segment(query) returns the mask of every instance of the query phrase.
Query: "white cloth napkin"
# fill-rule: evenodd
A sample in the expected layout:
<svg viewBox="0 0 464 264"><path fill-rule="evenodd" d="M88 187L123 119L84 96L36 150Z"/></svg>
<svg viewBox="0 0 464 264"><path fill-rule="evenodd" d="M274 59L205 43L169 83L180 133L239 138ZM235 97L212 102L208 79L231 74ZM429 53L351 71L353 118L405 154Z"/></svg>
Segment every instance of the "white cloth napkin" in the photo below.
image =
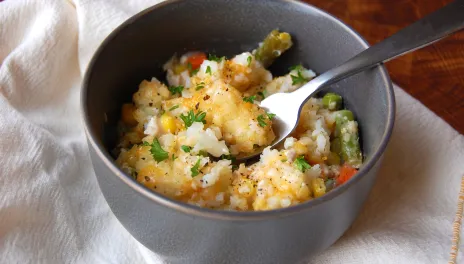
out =
<svg viewBox="0 0 464 264"><path fill-rule="evenodd" d="M83 74L90 59L100 42L118 25L135 13L158 2L154 0L113 1L101 0L36 0L6 0L0 4L0 237L0 263L162 263L161 259L137 242L119 223L110 210L99 190L90 162L79 111L79 93ZM334 245L313 259L312 263L443 263L448 260L451 243L453 221L456 209L461 178L464 173L464 137L400 89L395 88L397 101L396 126L377 182L364 209L350 230ZM457 259L463 259L461 251Z"/></svg>

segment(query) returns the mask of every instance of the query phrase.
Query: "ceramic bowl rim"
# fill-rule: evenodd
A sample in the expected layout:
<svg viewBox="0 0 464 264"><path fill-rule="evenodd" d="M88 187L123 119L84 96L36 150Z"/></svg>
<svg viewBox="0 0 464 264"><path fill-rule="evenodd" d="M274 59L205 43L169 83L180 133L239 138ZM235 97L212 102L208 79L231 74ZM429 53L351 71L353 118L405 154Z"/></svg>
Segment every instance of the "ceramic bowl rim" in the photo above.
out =
<svg viewBox="0 0 464 264"><path fill-rule="evenodd" d="M331 200L345 192L353 185L364 177L378 161L383 154L390 138L394 124L395 112L395 101L393 87L388 73L383 65L380 65L375 68L380 72L386 90L387 110L388 112L386 128L377 149L373 152L372 157L359 171L356 176L337 188L322 196L297 205L280 209L265 211L232 211L216 210L204 208L174 200L152 191L139 184L117 167L114 160L106 149L102 144L98 143L97 136L91 128L90 119L87 109L87 94L93 69L102 52L111 41L124 29L135 21L148 14L162 8L186 0L168 0L150 7L134 15L121 24L108 35L100 45L94 54L86 70L82 84L81 95L81 112L83 119L85 133L89 144L89 148L92 147L98 157L112 172L116 176L126 184L144 197L162 206L187 214L210 219L234 221L267 220L278 217L282 217L294 214L311 209L311 208ZM350 27L337 18L326 12L309 4L294 0L269 0L281 5L285 3L300 6L301 9L308 9L312 12L331 20L351 35L365 48L369 47L368 43L356 32Z"/></svg>

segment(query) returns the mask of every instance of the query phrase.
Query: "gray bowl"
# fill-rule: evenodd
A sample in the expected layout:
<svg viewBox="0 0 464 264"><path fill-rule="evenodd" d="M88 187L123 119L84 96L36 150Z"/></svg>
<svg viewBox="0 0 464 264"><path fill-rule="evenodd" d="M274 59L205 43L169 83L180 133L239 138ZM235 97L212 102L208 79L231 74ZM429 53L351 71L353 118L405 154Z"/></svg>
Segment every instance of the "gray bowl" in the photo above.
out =
<svg viewBox="0 0 464 264"><path fill-rule="evenodd" d="M199 50L228 56L253 49L272 29L277 28L291 33L295 41L295 46L281 57L271 69L274 74L283 74L289 66L302 63L320 74L368 47L367 43L354 31L332 16L314 7L294 1L282 0L257 1L253 0L199 0L179 1L173 0L154 6L132 17L110 34L98 49L87 70L83 86L82 105L89 148L95 172L102 192L114 214L126 229L141 243L171 263L300 263L333 244L347 229L357 216L371 189L393 126L395 107L393 89L387 72L383 65L342 81L328 89L342 94L346 107L352 110L358 119L365 162L359 173L345 184L321 197L290 208L261 212L226 212L200 208L175 201L153 192L138 184L117 167L110 152L116 141L116 124L122 104L131 100L131 95L136 91L139 81L153 77L163 78L161 66L172 54L192 50Z"/></svg>

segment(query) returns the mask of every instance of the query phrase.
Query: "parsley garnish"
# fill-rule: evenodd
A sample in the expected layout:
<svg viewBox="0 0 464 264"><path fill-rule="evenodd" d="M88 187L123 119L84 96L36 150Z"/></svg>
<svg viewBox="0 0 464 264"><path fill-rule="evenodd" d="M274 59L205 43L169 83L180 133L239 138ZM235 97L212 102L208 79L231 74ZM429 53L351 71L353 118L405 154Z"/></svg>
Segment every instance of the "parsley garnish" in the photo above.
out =
<svg viewBox="0 0 464 264"><path fill-rule="evenodd" d="M193 71L193 67L191 63L189 62L187 65L188 71L190 72L190 76L192 76L196 74L199 70L199 68L198 68L194 70Z"/></svg>
<svg viewBox="0 0 464 264"><path fill-rule="evenodd" d="M203 82L202 82L197 85L195 90L197 91L204 88L205 87L205 83Z"/></svg>
<svg viewBox="0 0 464 264"><path fill-rule="evenodd" d="M143 142L143 146L151 146L151 147L150 151L154 159L158 162L160 162L169 158L169 153L162 149L162 148L158 140L159 139L154 139L152 143L150 145L149 143L145 141Z"/></svg>
<svg viewBox="0 0 464 264"><path fill-rule="evenodd" d="M208 152L204 150L200 150L198 154L199 155L204 157L208 157L209 156Z"/></svg>
<svg viewBox="0 0 464 264"><path fill-rule="evenodd" d="M263 115L259 115L257 118L259 126L264 127L268 124L264 121L266 117Z"/></svg>
<svg viewBox="0 0 464 264"><path fill-rule="evenodd" d="M272 120L276 115L277 114L269 113L269 112L265 114L268 116L269 120Z"/></svg>
<svg viewBox="0 0 464 264"><path fill-rule="evenodd" d="M243 101L251 103L253 103L256 98L256 96L252 95L254 96L244 97L243 96Z"/></svg>
<svg viewBox="0 0 464 264"><path fill-rule="evenodd" d="M300 64L298 65L297 65L289 67L289 71L294 71L292 70L300 71L304 69L304 67Z"/></svg>
<svg viewBox="0 0 464 264"><path fill-rule="evenodd" d="M297 71L297 75L290 75L292 79L292 85L294 85L304 83L309 81L308 79L303 76L301 72L304 68L301 64L289 68L290 71Z"/></svg>
<svg viewBox="0 0 464 264"><path fill-rule="evenodd" d="M178 106L180 105L176 105L172 106L169 110L170 111L174 110L180 107Z"/></svg>
<svg viewBox="0 0 464 264"><path fill-rule="evenodd" d="M239 166L234 164L233 166L232 164L232 170L236 170L240 167Z"/></svg>
<svg viewBox="0 0 464 264"><path fill-rule="evenodd" d="M184 145L182 145L181 148L183 151L187 153L191 151L192 147Z"/></svg>
<svg viewBox="0 0 464 264"><path fill-rule="evenodd" d="M299 170L303 172L305 172L306 169L310 169L311 167L307 162L304 157L305 156L301 156L297 158L294 163L298 169Z"/></svg>
<svg viewBox="0 0 464 264"><path fill-rule="evenodd" d="M226 58L224 57L226 56L220 57L218 57L212 54L209 54L208 59L208 60L213 61L215 61L219 63Z"/></svg>
<svg viewBox="0 0 464 264"><path fill-rule="evenodd" d="M256 93L259 95L264 99L265 97L265 91L260 92Z"/></svg>
<svg viewBox="0 0 464 264"><path fill-rule="evenodd" d="M195 122L199 122L206 123L206 121L204 120L206 116L206 113L201 111L199 112L195 115L193 111L194 110L190 110L187 115L185 115L181 114L180 117L184 122L186 127L188 128L189 127Z"/></svg>
<svg viewBox="0 0 464 264"><path fill-rule="evenodd" d="M195 164L190 170L191 170L191 176L194 177L198 175L199 174L199 170L200 162L201 159L199 158Z"/></svg>
<svg viewBox="0 0 464 264"><path fill-rule="evenodd" d="M310 81L302 75L301 71L298 71L297 76L293 75L291 75L292 81L292 85L294 85L304 83Z"/></svg>
<svg viewBox="0 0 464 264"><path fill-rule="evenodd" d="M172 159L173 161L179 157L174 156L176 155L175 154L172 154Z"/></svg>
<svg viewBox="0 0 464 264"><path fill-rule="evenodd" d="M182 85L180 86L172 86L168 87L169 91L174 95L178 93L180 95L181 95L184 88Z"/></svg>
<svg viewBox="0 0 464 264"><path fill-rule="evenodd" d="M252 57L250 56L249 55L247 59L248 67L250 66L252 61Z"/></svg>
<svg viewBox="0 0 464 264"><path fill-rule="evenodd" d="M207 66L207 68L205 72L206 73L211 74L209 75L213 74L211 72L211 67L209 66Z"/></svg>
<svg viewBox="0 0 464 264"><path fill-rule="evenodd" d="M224 155L221 155L219 159L224 159L231 160L233 162L237 161L236 160L236 158L232 155L231 154L227 155L223 154Z"/></svg>
<svg viewBox="0 0 464 264"><path fill-rule="evenodd" d="M280 161L285 162L287 161L287 159L283 159Z"/></svg>

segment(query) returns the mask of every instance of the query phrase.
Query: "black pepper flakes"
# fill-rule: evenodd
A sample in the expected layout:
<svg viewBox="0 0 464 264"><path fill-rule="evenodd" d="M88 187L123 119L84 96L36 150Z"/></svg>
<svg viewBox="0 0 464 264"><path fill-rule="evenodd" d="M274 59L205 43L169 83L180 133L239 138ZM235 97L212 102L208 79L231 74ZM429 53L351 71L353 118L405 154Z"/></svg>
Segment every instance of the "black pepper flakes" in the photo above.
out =
<svg viewBox="0 0 464 264"><path fill-rule="evenodd" d="M152 107L153 105L152 101L151 103L150 101L149 106Z"/></svg>
<svg viewBox="0 0 464 264"><path fill-rule="evenodd" d="M150 181L150 178L148 176L146 176L144 177L145 181L148 181L146 182Z"/></svg>
<svg viewBox="0 0 464 264"><path fill-rule="evenodd" d="M198 110L200 102L199 104L199 102L195 105L195 109Z"/></svg>
<svg viewBox="0 0 464 264"><path fill-rule="evenodd" d="M209 95L205 95L203 99L205 100L205 101L209 99L211 97Z"/></svg>

